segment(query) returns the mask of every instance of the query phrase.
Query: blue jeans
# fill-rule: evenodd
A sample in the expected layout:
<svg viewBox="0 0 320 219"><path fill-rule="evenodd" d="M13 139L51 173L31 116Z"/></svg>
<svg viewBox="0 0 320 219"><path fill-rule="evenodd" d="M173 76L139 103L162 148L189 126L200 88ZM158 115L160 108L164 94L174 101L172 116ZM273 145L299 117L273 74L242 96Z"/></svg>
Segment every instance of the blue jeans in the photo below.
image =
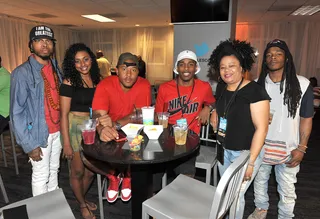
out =
<svg viewBox="0 0 320 219"><path fill-rule="evenodd" d="M294 183L298 182L296 176L300 169L299 165L293 168L286 167L286 164L279 164L275 166L275 175L278 186L277 187L280 196L280 200L278 204L278 219L284 219L293 218L294 216L293 212L294 210L296 196ZM272 168L272 165L266 164L262 164L255 179L254 184L254 193L255 199L254 201L257 208L261 208L267 210L269 207L268 184L269 179Z"/></svg>
<svg viewBox="0 0 320 219"><path fill-rule="evenodd" d="M254 164L254 168L252 176L250 181L244 181L241 186L239 194L235 217L237 219L241 219L243 218L245 203L245 194L248 188L252 182L254 178L257 173L262 162L262 159L264 154L264 150L262 149ZM224 165L221 165L218 161L218 165L220 176L224 175L223 174L230 165L234 162L236 158L238 158L243 151L237 151L225 149L224 152Z"/></svg>

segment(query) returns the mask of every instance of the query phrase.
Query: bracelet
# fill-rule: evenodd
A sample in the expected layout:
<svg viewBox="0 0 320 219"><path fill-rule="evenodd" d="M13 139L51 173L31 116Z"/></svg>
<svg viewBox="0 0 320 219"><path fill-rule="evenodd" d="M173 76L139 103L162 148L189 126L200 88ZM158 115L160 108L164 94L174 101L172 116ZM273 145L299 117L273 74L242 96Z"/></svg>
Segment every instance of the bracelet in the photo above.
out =
<svg viewBox="0 0 320 219"><path fill-rule="evenodd" d="M305 147L303 148L308 148L307 145L298 144L298 146Z"/></svg>
<svg viewBox="0 0 320 219"><path fill-rule="evenodd" d="M248 163L248 166L254 167L254 163Z"/></svg>
<svg viewBox="0 0 320 219"><path fill-rule="evenodd" d="M307 152L300 149L301 148L297 148L295 149L303 153L305 153Z"/></svg>

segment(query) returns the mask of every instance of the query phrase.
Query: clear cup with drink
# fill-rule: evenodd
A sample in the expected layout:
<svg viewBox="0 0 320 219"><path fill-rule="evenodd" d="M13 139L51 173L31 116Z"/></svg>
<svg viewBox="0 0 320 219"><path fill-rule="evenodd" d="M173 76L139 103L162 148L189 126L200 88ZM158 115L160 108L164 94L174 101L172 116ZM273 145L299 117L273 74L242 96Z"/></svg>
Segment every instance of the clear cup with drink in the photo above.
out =
<svg viewBox="0 0 320 219"><path fill-rule="evenodd" d="M174 125L173 128L174 132L175 142L177 145L184 145L186 144L187 136L188 129L187 126L183 125L182 126L178 125Z"/></svg>
<svg viewBox="0 0 320 219"><path fill-rule="evenodd" d="M80 127L82 133L82 137L84 142L84 144L89 145L94 144L96 132L96 127L97 121L94 119L88 119L90 120L85 120L81 126Z"/></svg>
<svg viewBox="0 0 320 219"><path fill-rule="evenodd" d="M164 127L162 128L167 128L168 126L168 122L170 114L169 112L159 112L158 114L157 112L158 120L159 125L161 125Z"/></svg>
<svg viewBox="0 0 320 219"><path fill-rule="evenodd" d="M155 108L152 106L141 107L142 113L143 125L153 125L154 123L154 112Z"/></svg>

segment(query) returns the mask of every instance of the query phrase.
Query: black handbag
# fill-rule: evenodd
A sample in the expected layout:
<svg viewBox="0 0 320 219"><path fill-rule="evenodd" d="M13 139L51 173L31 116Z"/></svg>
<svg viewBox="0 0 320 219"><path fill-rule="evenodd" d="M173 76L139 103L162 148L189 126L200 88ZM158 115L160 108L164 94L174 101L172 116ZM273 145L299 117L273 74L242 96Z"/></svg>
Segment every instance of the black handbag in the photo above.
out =
<svg viewBox="0 0 320 219"><path fill-rule="evenodd" d="M217 159L221 164L222 166L224 163L224 139L220 139L222 138L217 134L216 140L217 154Z"/></svg>

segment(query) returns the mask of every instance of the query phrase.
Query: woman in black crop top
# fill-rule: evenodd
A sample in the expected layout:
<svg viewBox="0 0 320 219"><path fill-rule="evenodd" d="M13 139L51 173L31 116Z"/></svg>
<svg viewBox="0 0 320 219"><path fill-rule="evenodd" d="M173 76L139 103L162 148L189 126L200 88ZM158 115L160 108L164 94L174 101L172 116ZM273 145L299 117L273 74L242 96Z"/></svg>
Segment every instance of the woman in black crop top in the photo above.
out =
<svg viewBox="0 0 320 219"><path fill-rule="evenodd" d="M250 154L249 163L245 173L244 182L244 189L240 190L238 205L235 218L243 218L244 204L245 206L244 194L251 183L261 164L262 160L262 154L260 154L268 130L269 112L269 102L270 98L264 88L260 86L254 81L250 81L244 78L244 73L251 70L255 58L253 49L250 44L244 41L232 40L227 40L220 43L212 53L209 62L209 77L213 74L219 74L223 82L218 85L216 93L217 102L216 103L216 110L211 117L211 122L213 125L217 121L218 125L213 127L217 131L217 139L221 143L219 151L223 151L223 157L218 164L220 174L221 176L234 160L245 150L250 150Z"/></svg>
<svg viewBox="0 0 320 219"><path fill-rule="evenodd" d="M94 219L95 217L91 211L96 210L97 208L96 204L87 201L84 196L86 193L88 188L92 181L94 174L84 166L81 159L79 150L81 142L81 132L77 126L82 124L84 120L89 119L89 114L95 89L100 80L99 69L95 56L91 50L85 45L81 43L77 43L70 46L66 51L63 63L63 72L65 77L63 83L60 88L61 120L61 126L63 150L63 156L69 160L69 167L70 185L80 206L80 210L83 218L90 219Z"/></svg>

